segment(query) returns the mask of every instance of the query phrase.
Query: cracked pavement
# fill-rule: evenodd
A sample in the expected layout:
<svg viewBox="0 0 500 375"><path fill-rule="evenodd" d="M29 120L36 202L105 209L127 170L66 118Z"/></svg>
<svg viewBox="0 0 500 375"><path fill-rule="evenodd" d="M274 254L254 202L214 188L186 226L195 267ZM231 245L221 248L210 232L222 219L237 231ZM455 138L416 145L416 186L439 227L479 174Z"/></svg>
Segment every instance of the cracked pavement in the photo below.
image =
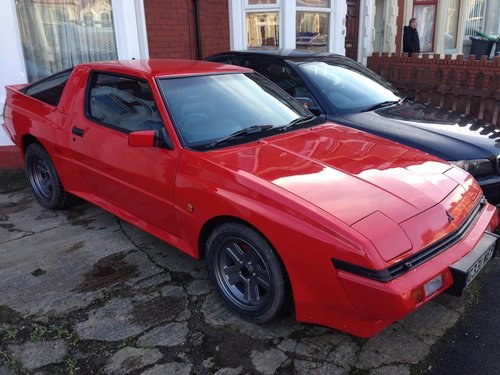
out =
<svg viewBox="0 0 500 375"><path fill-rule="evenodd" d="M460 319L468 304L477 299L477 280L461 299L445 295L439 297L371 339L360 339L328 328L298 323L290 316L266 325L257 325L241 320L226 309L208 281L203 263L190 258L169 245L88 203L82 202L65 211L49 211L38 205L31 195L22 171L0 171L0 318L0 374L227 374L412 374L425 359L434 345ZM498 258L492 260L487 267L499 264Z"/></svg>

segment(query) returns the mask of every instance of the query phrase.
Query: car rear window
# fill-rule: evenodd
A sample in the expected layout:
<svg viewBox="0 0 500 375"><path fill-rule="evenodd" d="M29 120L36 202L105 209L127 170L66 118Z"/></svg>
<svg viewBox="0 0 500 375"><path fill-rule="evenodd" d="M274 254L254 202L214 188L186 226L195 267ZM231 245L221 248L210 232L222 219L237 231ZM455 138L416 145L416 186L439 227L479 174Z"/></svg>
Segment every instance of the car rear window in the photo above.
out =
<svg viewBox="0 0 500 375"><path fill-rule="evenodd" d="M24 88L22 91L26 94L50 105L54 106L58 105L63 91L69 77L73 70L73 68L57 73L42 80L34 83Z"/></svg>

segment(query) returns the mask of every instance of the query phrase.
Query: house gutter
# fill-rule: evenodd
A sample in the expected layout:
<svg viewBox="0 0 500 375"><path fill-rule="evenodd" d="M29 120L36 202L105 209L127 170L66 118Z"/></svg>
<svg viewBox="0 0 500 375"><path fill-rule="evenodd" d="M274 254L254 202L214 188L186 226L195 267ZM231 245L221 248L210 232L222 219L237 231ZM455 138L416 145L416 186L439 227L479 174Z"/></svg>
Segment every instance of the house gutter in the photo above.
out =
<svg viewBox="0 0 500 375"><path fill-rule="evenodd" d="M193 0L194 2L194 11L196 26L195 33L196 31L196 36L197 44L196 53L197 59L202 59L203 55L202 47L201 34L201 25L199 13L199 0Z"/></svg>

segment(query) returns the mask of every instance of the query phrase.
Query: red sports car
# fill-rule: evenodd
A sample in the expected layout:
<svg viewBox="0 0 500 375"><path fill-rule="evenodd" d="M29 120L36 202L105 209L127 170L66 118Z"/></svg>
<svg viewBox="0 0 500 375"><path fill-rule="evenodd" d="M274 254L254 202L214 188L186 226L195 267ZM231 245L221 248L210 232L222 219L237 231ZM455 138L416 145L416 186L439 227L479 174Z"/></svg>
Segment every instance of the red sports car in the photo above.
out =
<svg viewBox="0 0 500 375"><path fill-rule="evenodd" d="M161 238L196 258L205 258L210 279L230 309L253 322L267 322L294 307L297 320L321 324L364 337L371 336L444 291L460 294L496 251L497 210L486 202L476 181L463 170L414 149L315 117L278 87L249 69L207 62L164 60L140 60L83 64L30 85L8 86L4 127L24 154L27 177L36 199L45 208L56 209L68 206L76 195Z"/></svg>

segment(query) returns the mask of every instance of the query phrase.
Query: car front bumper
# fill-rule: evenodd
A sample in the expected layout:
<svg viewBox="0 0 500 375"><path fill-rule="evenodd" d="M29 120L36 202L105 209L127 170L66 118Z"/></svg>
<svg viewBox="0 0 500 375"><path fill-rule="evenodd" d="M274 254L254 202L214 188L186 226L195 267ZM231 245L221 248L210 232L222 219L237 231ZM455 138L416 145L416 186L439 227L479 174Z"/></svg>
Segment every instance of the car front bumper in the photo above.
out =
<svg viewBox="0 0 500 375"><path fill-rule="evenodd" d="M484 232L492 231L498 226L498 216L496 208L490 204L486 204L466 233L460 240L423 263L386 282L336 268L337 277L352 305L352 309L341 309L337 306L331 305L314 306L314 316L299 320L313 322L340 329L360 337L371 337L395 321L400 319L453 286L455 282L451 267L474 251L479 252L488 250L479 248L484 236L494 236L496 241L496 235ZM424 285L442 275L442 286L432 294L426 296Z"/></svg>

